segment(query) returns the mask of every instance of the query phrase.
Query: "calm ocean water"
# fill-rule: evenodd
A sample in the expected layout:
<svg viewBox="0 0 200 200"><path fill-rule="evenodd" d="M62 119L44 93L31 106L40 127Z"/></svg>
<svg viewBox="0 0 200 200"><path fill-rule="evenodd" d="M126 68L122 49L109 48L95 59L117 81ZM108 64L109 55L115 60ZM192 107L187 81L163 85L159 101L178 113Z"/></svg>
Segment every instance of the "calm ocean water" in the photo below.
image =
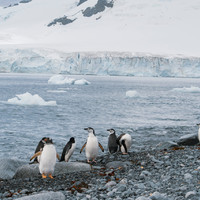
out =
<svg viewBox="0 0 200 200"><path fill-rule="evenodd" d="M118 136L123 132L130 133L133 139L132 151L136 151L150 147L164 141L175 141L183 135L198 132L196 124L200 122L200 79L176 78L147 78L125 77L75 76L69 76L78 79L84 78L92 83L89 85L49 85L48 80L52 75L12 74L0 74L0 158L15 158L27 161L32 156L39 141L42 137L47 136L52 138L56 146L58 153L61 154L63 148L68 141L70 137L74 136L77 143L77 147L72 160L80 159L85 154L79 154L80 149L86 140L88 133L82 129L89 126L94 128L99 141L107 151L108 128L114 128ZM28 92L33 95L37 94L46 101L56 101L56 105L52 106L34 105L20 105L8 103L7 100ZM126 92L130 90L138 93L131 98L126 96ZM26 101L31 102L31 98Z"/></svg>

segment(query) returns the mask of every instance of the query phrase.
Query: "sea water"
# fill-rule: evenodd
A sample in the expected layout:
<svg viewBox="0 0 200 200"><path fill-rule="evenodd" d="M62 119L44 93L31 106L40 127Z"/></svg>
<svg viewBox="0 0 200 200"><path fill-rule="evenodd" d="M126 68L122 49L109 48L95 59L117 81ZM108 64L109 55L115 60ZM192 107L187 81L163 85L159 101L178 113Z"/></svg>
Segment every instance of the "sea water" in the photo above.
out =
<svg viewBox="0 0 200 200"><path fill-rule="evenodd" d="M133 141L131 151L139 151L147 149L151 147L156 147L160 142L171 141L177 141L182 135L197 133L198 128L195 124L200 122L200 79L146 77L148 78L113 76L65 76L77 80L86 80L91 84L49 84L48 81L52 75L34 74L0 74L0 158L14 158L29 162L30 157L34 154L35 149L39 141L43 137L51 137L56 147L58 153L61 154L64 147L71 137L75 137L77 144L74 154L70 160L76 160L85 158L85 152L79 153L82 146L86 141L88 134L83 128L90 127L94 128L98 139L105 149L105 153L107 153L107 143L109 134L106 130L113 127L116 131L116 134L127 133L131 134Z"/></svg>

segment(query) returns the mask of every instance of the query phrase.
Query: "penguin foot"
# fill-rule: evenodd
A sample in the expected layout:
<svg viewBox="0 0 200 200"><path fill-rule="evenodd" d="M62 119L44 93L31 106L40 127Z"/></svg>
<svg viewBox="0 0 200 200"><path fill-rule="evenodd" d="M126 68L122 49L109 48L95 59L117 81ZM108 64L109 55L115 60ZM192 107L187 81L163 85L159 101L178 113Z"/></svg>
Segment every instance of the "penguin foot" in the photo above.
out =
<svg viewBox="0 0 200 200"><path fill-rule="evenodd" d="M127 155L129 153L124 153L126 152L122 153L123 155Z"/></svg>
<svg viewBox="0 0 200 200"><path fill-rule="evenodd" d="M49 174L49 176L52 180L53 178L52 174Z"/></svg>
<svg viewBox="0 0 200 200"><path fill-rule="evenodd" d="M42 178L47 178L47 177L43 172L42 174Z"/></svg>
<svg viewBox="0 0 200 200"><path fill-rule="evenodd" d="M97 163L97 161L93 160L92 161L92 162Z"/></svg>

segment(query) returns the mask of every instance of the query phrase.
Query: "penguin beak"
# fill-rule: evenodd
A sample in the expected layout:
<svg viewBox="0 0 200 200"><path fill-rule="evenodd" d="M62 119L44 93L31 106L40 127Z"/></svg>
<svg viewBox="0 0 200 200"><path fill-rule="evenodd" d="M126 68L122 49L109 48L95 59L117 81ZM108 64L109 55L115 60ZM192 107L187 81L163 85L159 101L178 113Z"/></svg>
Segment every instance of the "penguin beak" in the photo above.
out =
<svg viewBox="0 0 200 200"><path fill-rule="evenodd" d="M110 131L110 129L107 129L107 131Z"/></svg>
<svg viewBox="0 0 200 200"><path fill-rule="evenodd" d="M84 130L88 130L88 128L84 128Z"/></svg>
<svg viewBox="0 0 200 200"><path fill-rule="evenodd" d="M199 126L200 124L199 122L199 124L195 124Z"/></svg>

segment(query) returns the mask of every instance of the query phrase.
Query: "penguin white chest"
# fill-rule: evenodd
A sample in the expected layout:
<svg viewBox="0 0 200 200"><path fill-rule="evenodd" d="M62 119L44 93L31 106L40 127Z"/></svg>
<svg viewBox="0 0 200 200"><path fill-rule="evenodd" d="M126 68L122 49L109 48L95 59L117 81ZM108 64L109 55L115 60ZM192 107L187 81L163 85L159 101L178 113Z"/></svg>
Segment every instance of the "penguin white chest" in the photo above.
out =
<svg viewBox="0 0 200 200"><path fill-rule="evenodd" d="M91 159L95 159L97 157L98 153L98 141L96 137L94 136L89 136L87 140L86 148L85 153L86 151L86 156L88 160Z"/></svg>
<svg viewBox="0 0 200 200"><path fill-rule="evenodd" d="M56 150L54 145L52 144L49 144L45 145L41 154L39 166L40 173L49 174L54 172L54 168L56 163Z"/></svg>
<svg viewBox="0 0 200 200"><path fill-rule="evenodd" d="M125 144L128 152L129 148L130 149L132 142L131 136L128 134L124 134L126 135L122 136L121 141L124 140L125 142ZM124 147L125 146L121 145L121 152L124 153L126 152Z"/></svg>

